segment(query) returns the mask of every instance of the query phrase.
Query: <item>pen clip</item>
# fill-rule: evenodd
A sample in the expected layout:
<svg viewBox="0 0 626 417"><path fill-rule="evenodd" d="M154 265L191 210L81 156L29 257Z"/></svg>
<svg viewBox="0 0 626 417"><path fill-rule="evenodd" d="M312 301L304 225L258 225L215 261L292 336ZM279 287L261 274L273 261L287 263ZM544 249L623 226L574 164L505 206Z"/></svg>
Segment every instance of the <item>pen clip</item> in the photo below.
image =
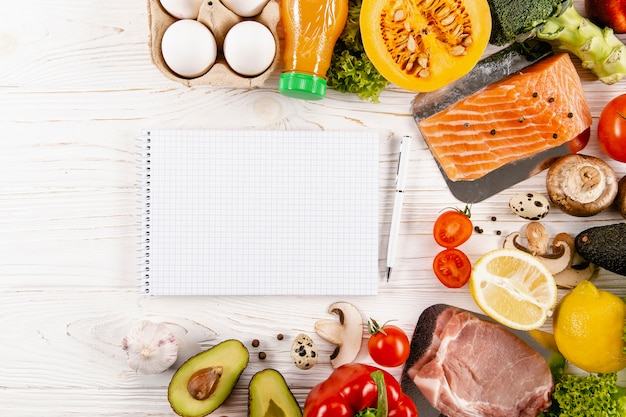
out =
<svg viewBox="0 0 626 417"><path fill-rule="evenodd" d="M401 170L406 163L409 156L411 136L405 135L402 139L400 144L400 148L398 158L395 181L396 187L401 179Z"/></svg>

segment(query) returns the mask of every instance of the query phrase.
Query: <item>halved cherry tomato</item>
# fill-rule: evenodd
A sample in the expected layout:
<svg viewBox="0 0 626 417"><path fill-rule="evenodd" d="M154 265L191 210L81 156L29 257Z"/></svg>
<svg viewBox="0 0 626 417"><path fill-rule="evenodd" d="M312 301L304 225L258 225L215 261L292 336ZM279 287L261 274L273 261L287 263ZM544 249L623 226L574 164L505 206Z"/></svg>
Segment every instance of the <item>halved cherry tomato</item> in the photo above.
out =
<svg viewBox="0 0 626 417"><path fill-rule="evenodd" d="M377 364L387 367L395 367L404 364L408 358L410 351L410 343L407 335L401 328L386 323L381 326L372 318L368 323L368 328L371 335L368 341L368 351L371 357Z"/></svg>
<svg viewBox="0 0 626 417"><path fill-rule="evenodd" d="M433 235L437 244L445 248L453 248L459 246L471 237L473 230L473 225L470 219L470 212L468 206L463 210L454 209L443 212L437 219L433 228Z"/></svg>
<svg viewBox="0 0 626 417"><path fill-rule="evenodd" d="M609 101L601 113L598 125L598 141L603 152L611 158L621 162L626 162L626 94L622 94Z"/></svg>
<svg viewBox="0 0 626 417"><path fill-rule="evenodd" d="M469 280L471 274L472 266L470 261L466 254L460 250L455 248L448 248L438 253L435 257L433 263L433 271L443 285L450 288L459 288L464 286Z"/></svg>

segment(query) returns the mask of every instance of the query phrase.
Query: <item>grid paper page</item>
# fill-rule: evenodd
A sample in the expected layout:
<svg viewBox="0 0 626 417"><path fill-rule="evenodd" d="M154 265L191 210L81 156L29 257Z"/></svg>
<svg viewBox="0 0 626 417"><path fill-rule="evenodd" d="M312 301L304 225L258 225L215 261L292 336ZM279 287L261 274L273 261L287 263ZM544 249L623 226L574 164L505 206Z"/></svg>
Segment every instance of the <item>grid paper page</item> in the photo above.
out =
<svg viewBox="0 0 626 417"><path fill-rule="evenodd" d="M378 134L374 132L319 131L173 130L151 132L147 137L149 141L149 223L143 226L149 234L149 274L147 292L157 295L371 295L378 291Z"/></svg>

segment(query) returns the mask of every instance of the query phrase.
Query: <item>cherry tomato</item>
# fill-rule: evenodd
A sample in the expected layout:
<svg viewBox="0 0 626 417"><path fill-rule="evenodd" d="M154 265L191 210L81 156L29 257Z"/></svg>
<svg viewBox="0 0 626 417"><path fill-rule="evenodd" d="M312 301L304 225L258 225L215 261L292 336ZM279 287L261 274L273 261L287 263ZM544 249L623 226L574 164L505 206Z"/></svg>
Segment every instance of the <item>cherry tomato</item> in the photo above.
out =
<svg viewBox="0 0 626 417"><path fill-rule="evenodd" d="M569 141L569 148L572 153L577 153L581 151L588 143L590 138L591 128L589 127L573 139Z"/></svg>
<svg viewBox="0 0 626 417"><path fill-rule="evenodd" d="M433 263L433 271L443 285L450 288L459 288L464 286L469 280L472 268L471 262L465 253L458 249L454 248L448 248L438 253L435 257Z"/></svg>
<svg viewBox="0 0 626 417"><path fill-rule="evenodd" d="M626 94L622 94L614 98L606 105L601 114L598 125L598 138L600 146L603 152L611 158L621 162L626 162Z"/></svg>
<svg viewBox="0 0 626 417"><path fill-rule="evenodd" d="M471 237L473 230L473 226L470 217L469 207L462 211L457 209L444 211L435 222L433 230L433 235L438 245L447 248L453 248L458 246L465 242Z"/></svg>
<svg viewBox="0 0 626 417"><path fill-rule="evenodd" d="M408 358L410 351L410 342L405 332L399 327L385 323L382 327L374 319L370 319L368 326L371 335L368 341L368 351L371 357L377 364L387 367L395 367L404 364Z"/></svg>

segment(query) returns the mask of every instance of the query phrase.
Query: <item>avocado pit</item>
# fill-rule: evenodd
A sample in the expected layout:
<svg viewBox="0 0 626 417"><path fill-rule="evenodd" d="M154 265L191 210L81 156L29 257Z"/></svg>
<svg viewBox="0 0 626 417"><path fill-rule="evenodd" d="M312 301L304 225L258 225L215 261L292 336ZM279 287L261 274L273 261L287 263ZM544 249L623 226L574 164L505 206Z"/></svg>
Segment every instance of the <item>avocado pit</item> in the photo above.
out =
<svg viewBox="0 0 626 417"><path fill-rule="evenodd" d="M214 393L224 369L220 366L215 367L210 367L201 369L192 374L187 385L187 389L190 395L195 399L201 401L210 397Z"/></svg>

